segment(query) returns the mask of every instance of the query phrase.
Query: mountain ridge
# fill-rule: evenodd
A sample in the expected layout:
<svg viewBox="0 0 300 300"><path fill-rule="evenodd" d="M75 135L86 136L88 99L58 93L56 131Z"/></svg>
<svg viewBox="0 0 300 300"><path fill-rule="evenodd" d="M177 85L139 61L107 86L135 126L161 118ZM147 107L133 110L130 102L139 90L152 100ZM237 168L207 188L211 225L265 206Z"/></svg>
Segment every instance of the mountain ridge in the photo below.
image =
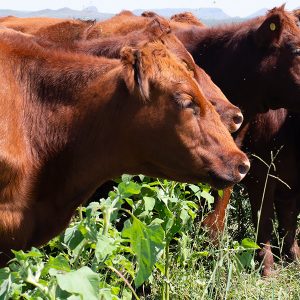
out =
<svg viewBox="0 0 300 300"><path fill-rule="evenodd" d="M50 9L46 9L35 11L23 11L7 9L0 9L0 16L6 16L11 15L19 17L34 17L38 16L45 17L71 18L87 18L96 19L100 20L112 17L115 14L109 13L99 12L95 6L90 6L80 10L75 10L65 7L56 10ZM168 17L175 14L186 11L192 12L194 15L200 19L214 19L216 20L231 19L231 16L227 15L222 9L218 8L199 8L195 9L185 8L166 8L162 9L150 9L153 11L163 16ZM146 9L137 9L132 11L139 16Z"/></svg>

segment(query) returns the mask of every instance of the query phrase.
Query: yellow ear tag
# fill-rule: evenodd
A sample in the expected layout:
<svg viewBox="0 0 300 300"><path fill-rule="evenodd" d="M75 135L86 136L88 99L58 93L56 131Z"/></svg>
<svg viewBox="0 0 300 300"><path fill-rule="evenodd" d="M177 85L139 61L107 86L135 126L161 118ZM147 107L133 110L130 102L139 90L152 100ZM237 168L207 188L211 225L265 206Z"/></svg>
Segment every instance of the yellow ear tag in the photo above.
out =
<svg viewBox="0 0 300 300"><path fill-rule="evenodd" d="M275 31L276 29L276 25L274 23L270 23L270 29L271 31Z"/></svg>

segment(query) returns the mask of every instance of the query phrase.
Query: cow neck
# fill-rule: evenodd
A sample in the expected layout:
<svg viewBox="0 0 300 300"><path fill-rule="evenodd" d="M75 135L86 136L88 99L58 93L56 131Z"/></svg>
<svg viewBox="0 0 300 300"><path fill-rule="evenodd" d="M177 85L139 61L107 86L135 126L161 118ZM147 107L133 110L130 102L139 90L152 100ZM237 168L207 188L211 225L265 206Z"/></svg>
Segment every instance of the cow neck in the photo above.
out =
<svg viewBox="0 0 300 300"><path fill-rule="evenodd" d="M37 201L41 201L45 198L52 197L52 203L61 198L74 198L65 201L75 208L82 200L83 195L93 192L95 188L105 180L116 174L114 168L114 144L116 138L112 139L118 118L114 115L112 102L116 102L118 85L114 83L120 81L120 63L113 63L112 67L108 65L100 68L85 68L85 73L80 67L73 68L67 64L60 70L46 66L29 70L29 85L30 91L27 91L27 110L24 117L27 121L26 134L39 179L39 185L37 189ZM112 125L112 119L116 123ZM103 179L99 174L103 174Z"/></svg>

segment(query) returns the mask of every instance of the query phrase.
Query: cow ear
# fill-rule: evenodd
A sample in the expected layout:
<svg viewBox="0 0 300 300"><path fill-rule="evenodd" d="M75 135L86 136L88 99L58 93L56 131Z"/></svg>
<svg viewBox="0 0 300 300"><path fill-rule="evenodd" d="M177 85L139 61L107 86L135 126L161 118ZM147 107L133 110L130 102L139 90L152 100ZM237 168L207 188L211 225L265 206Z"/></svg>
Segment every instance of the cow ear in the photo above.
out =
<svg viewBox="0 0 300 300"><path fill-rule="evenodd" d="M130 47L124 47L121 51L121 60L123 64L124 68L124 79L128 90L132 93L137 90L138 90L141 97L145 101L149 99L149 93L150 95L149 86L149 79L147 78L146 71L143 65L142 56L141 51Z"/></svg>
<svg viewBox="0 0 300 300"><path fill-rule="evenodd" d="M156 17L148 23L145 29L146 32L150 33L153 37L158 38L159 38L171 32L171 29L169 21L163 18L159 17Z"/></svg>
<svg viewBox="0 0 300 300"><path fill-rule="evenodd" d="M257 30L255 36L256 42L259 47L267 48L276 44L279 42L282 32L284 22L282 17L280 13L273 13L265 19L265 20Z"/></svg>

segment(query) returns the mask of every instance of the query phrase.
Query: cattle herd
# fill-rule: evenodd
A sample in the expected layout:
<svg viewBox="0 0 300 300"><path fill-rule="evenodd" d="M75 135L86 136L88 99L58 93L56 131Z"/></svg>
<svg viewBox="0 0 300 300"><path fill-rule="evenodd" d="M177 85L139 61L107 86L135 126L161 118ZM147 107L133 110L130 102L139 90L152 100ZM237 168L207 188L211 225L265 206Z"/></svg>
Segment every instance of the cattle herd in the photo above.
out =
<svg viewBox="0 0 300 300"><path fill-rule="evenodd" d="M279 233L283 241L283 257L296 260L300 255L296 239L297 218L300 207L300 187L298 180L300 144L299 140L300 104L300 44L299 11L287 12L283 6L270 10L266 15L240 23L207 27L190 13L175 14L169 20L149 11L137 16L125 10L110 19L101 22L50 18L19 18L11 16L0 18L0 125L0 233L0 265L4 265L11 257L11 249L26 249L44 244L66 227L76 208L90 197L96 189L106 181L124 173L141 174L184 182L206 182L218 189L225 188L224 196L216 202L214 211L204 220L214 236L223 229L225 210L229 200L232 186L243 179L249 193L254 223L258 228L258 242L261 246L257 256L263 263L263 275L271 275L274 263L271 247L272 222L276 211ZM253 153L269 162L271 152L280 149L273 173L289 185L290 189L276 178L271 177L261 204L267 167L259 160L251 159L251 167L247 155ZM262 206L259 224L257 216Z"/></svg>

